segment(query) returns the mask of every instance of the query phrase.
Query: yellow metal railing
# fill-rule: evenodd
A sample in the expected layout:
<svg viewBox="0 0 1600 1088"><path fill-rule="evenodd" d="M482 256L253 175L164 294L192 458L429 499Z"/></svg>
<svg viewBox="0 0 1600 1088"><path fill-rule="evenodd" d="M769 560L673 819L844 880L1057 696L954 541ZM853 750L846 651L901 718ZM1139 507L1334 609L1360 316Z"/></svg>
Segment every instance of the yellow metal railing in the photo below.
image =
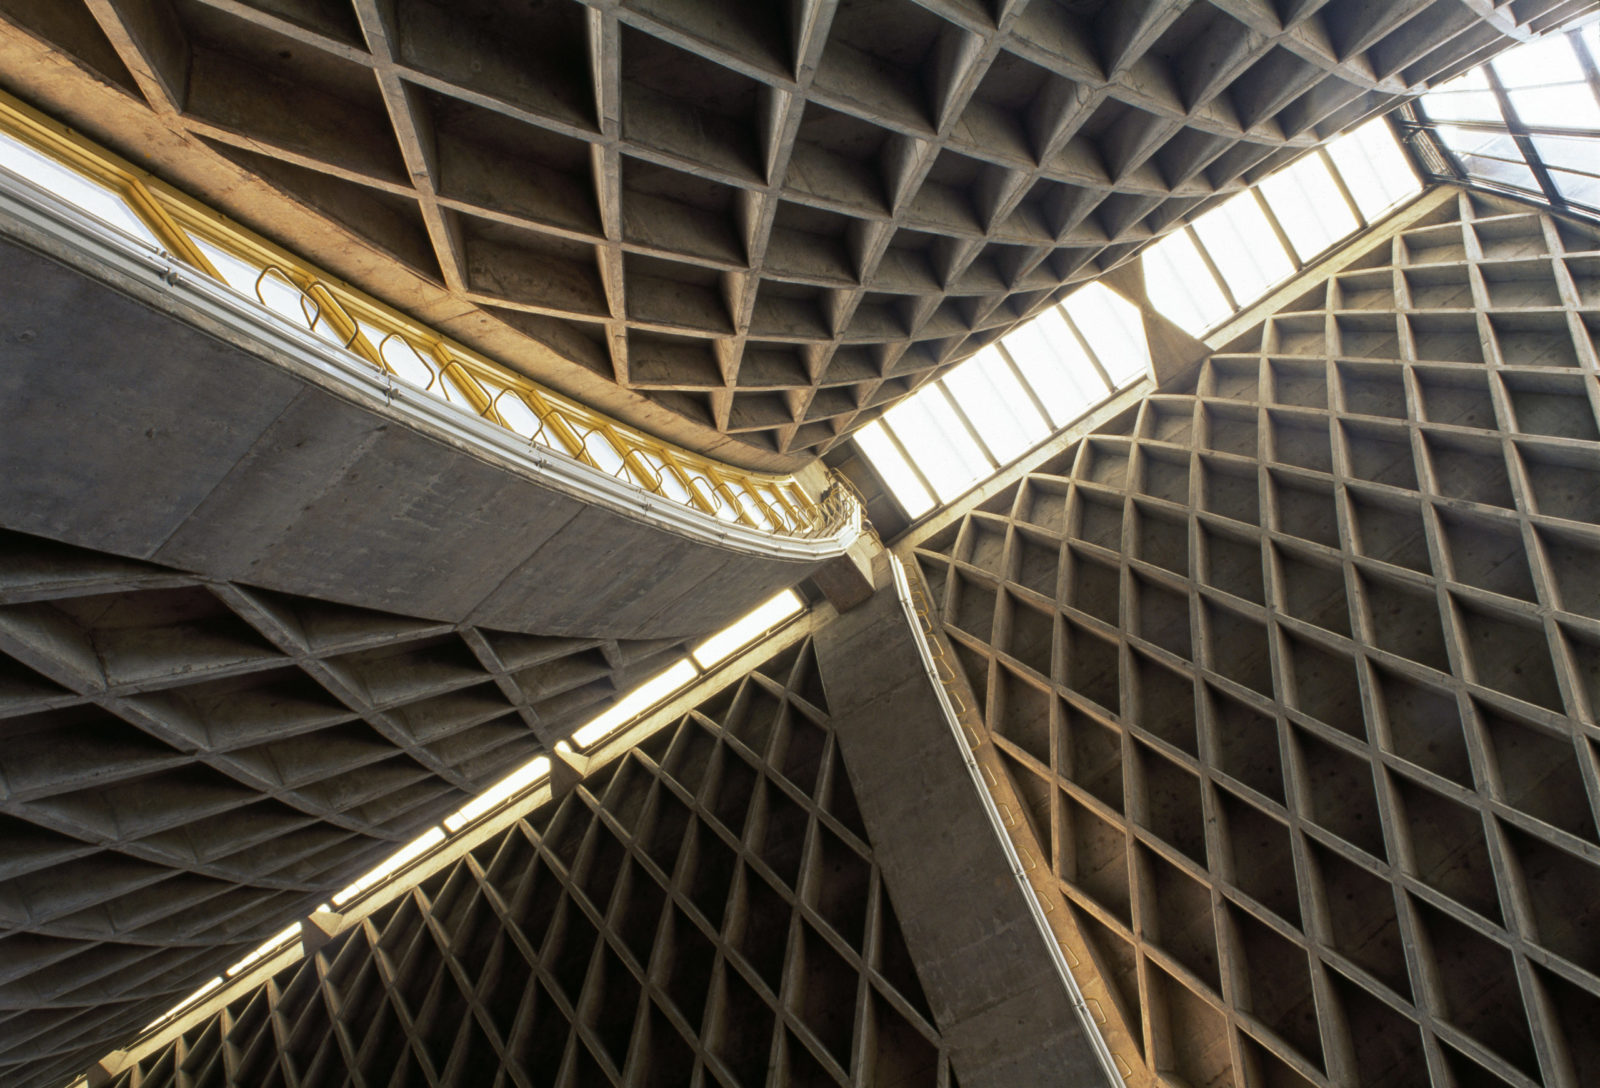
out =
<svg viewBox="0 0 1600 1088"><path fill-rule="evenodd" d="M392 377L517 434L530 444L554 451L676 503L733 524L785 537L810 538L832 536L858 516L859 506L847 487L831 486L818 501L792 477L746 472L645 435L549 390L344 285L22 103L0 93L0 164L24 176L37 175L41 165L69 170L44 186L102 221L140 235L165 252Z"/></svg>

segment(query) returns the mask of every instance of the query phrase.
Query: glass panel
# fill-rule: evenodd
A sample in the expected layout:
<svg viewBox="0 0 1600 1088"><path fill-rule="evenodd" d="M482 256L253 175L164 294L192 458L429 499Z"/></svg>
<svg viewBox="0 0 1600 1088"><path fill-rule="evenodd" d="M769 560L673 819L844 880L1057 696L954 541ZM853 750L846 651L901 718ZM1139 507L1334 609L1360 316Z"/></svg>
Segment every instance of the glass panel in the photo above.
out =
<svg viewBox="0 0 1600 1088"><path fill-rule="evenodd" d="M1600 128L1600 107L1591 88L1584 82L1547 86L1510 92L1508 98L1523 125L1592 130Z"/></svg>
<svg viewBox="0 0 1600 1088"><path fill-rule="evenodd" d="M1319 155L1308 155L1293 165L1261 181L1260 191L1286 233L1299 259L1304 262L1358 229L1359 223L1339 190L1332 173Z"/></svg>
<svg viewBox="0 0 1600 1088"><path fill-rule="evenodd" d="M1217 208L1199 217L1193 225L1197 235L1241 306L1258 297L1271 286L1294 272L1294 265L1267 220L1255 192L1247 191L1230 199Z"/></svg>
<svg viewBox="0 0 1600 1088"><path fill-rule="evenodd" d="M1531 138L1536 151L1547 166L1590 173L1600 172L1600 133L1592 137L1564 137L1536 135Z"/></svg>
<svg viewBox="0 0 1600 1088"><path fill-rule="evenodd" d="M251 299L256 299L255 284L261 273L260 269L203 238L191 233L191 240L217 271L223 280L229 287Z"/></svg>
<svg viewBox="0 0 1600 1088"><path fill-rule="evenodd" d="M436 368L425 361L409 342L397 335L390 335L358 319L358 325L369 343L377 350L387 366L401 379L421 389L429 388L435 382Z"/></svg>
<svg viewBox="0 0 1600 1088"><path fill-rule="evenodd" d="M908 516L917 517L935 507L935 501L922 484L885 432L881 421L875 421L856 432L854 438L863 453L885 483Z"/></svg>
<svg viewBox="0 0 1600 1088"><path fill-rule="evenodd" d="M1406 154L1400 147L1388 125L1381 117L1365 124L1328 145L1328 152L1362 214L1371 223L1395 205L1421 191L1421 185Z"/></svg>
<svg viewBox="0 0 1600 1088"><path fill-rule="evenodd" d="M729 489L737 501L741 509L747 518L758 527L769 529L775 528L771 518L763 509L761 505L746 486L738 484L732 484Z"/></svg>
<svg viewBox="0 0 1600 1088"><path fill-rule="evenodd" d="M679 476L667 465L663 459L646 451L642 451L641 456L656 472L660 481L659 492L675 501L688 505L693 505L689 491Z"/></svg>
<svg viewBox="0 0 1600 1088"><path fill-rule="evenodd" d="M75 171L11 136L0 133L0 165L37 185L52 195L73 205L104 223L139 239L157 250L163 247L152 231L113 190Z"/></svg>
<svg viewBox="0 0 1600 1088"><path fill-rule="evenodd" d="M1084 413L1106 391L1086 353L1057 308L1051 308L1003 337L1001 343L1010 354L1025 379L1044 405L1055 427L1063 426Z"/></svg>
<svg viewBox="0 0 1600 1088"><path fill-rule="evenodd" d="M1499 122L1503 119L1486 74L1480 67L1470 71L1422 96L1421 103L1427 117L1439 121L1466 121Z"/></svg>
<svg viewBox="0 0 1600 1088"><path fill-rule="evenodd" d="M1458 155L1462 168L1470 174L1503 185L1524 189L1534 193L1541 192L1533 173L1523 162L1508 162L1500 159L1468 154Z"/></svg>
<svg viewBox="0 0 1600 1088"><path fill-rule="evenodd" d="M624 466L620 453L606 434L597 429L584 436L584 448L602 471L616 476ZM735 510L733 516L738 517Z"/></svg>
<svg viewBox="0 0 1600 1088"><path fill-rule="evenodd" d="M1566 82L1583 82L1584 73L1564 34L1553 34L1544 38L1523 44L1505 52L1493 60L1493 68L1507 89L1526 88ZM1482 79L1482 72L1474 73Z"/></svg>
<svg viewBox="0 0 1600 1088"><path fill-rule="evenodd" d="M1550 177L1564 198L1570 202L1584 205L1594 209L1600 209L1600 179L1592 175L1578 174L1566 171L1550 170Z"/></svg>
<svg viewBox="0 0 1600 1088"><path fill-rule="evenodd" d="M949 373L943 380L992 453L1001 462L1009 462L1050 433L1051 426L1041 415L997 348L991 345Z"/></svg>
<svg viewBox="0 0 1600 1088"><path fill-rule="evenodd" d="M1459 153L1472 153L1492 156L1520 162L1523 157L1514 140L1508 133L1498 130L1470 129L1456 126L1440 125L1436 131L1448 148Z"/></svg>
<svg viewBox="0 0 1600 1088"><path fill-rule="evenodd" d="M989 474L992 467L936 386L920 391L885 414L883 423L891 429L932 485L940 499L947 502L961 494L974 481Z"/></svg>
<svg viewBox="0 0 1600 1088"><path fill-rule="evenodd" d="M1136 306L1100 283L1092 283L1069 296L1063 304L1116 388L1120 388L1146 372L1149 366L1149 352L1142 320ZM1101 389L1096 395L1097 400L1110 390Z"/></svg>
<svg viewBox="0 0 1600 1088"><path fill-rule="evenodd" d="M1147 289L1155 307L1185 330L1196 336L1225 319L1233 311L1219 284L1186 231L1178 231L1146 251L1143 258Z"/></svg>
<svg viewBox="0 0 1600 1088"><path fill-rule="evenodd" d="M495 407L508 428L522 437L530 439L540 438L548 441L548 437L539 434L541 424L537 415L519 395L509 390L495 400Z"/></svg>

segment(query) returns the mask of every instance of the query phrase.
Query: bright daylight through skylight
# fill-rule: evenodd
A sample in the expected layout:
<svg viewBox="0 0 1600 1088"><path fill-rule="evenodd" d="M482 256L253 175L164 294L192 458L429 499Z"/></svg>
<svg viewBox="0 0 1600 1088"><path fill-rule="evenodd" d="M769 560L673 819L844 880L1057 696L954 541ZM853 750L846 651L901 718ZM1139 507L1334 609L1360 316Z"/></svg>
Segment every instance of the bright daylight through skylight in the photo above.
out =
<svg viewBox="0 0 1600 1088"><path fill-rule="evenodd" d="M1420 191L1420 184L1406 156L1383 119L1375 119L1267 177L1258 186L1234 196L1145 251L1142 258L1151 302L1168 318L1195 336L1203 335L1326 252Z"/></svg>
<svg viewBox="0 0 1600 1088"><path fill-rule="evenodd" d="M804 612L804 600L793 590L787 588L693 648L690 660L682 661L626 694L608 710L578 729L572 739L580 749L591 749L672 696L690 686L768 633ZM497 810L548 778L552 765L550 757L540 756L519 767L438 824L426 830L353 881L318 909L344 908L383 884L392 876L483 817ZM234 977L291 945L302 932L297 922L272 937L145 1028L148 1030L170 1019ZM556 748L571 751L564 741Z"/></svg>
<svg viewBox="0 0 1600 1088"><path fill-rule="evenodd" d="M908 516L917 517L953 499L1054 432L1071 423L1149 371L1149 353L1137 308L1103 285L1094 282L1013 331L856 433L855 440ZM1384 120L1373 121L1266 178L1259 186L1237 194L1146 251L1143 263L1152 302L1175 323L1198 337L1421 189L1418 180Z"/></svg>
<svg viewBox="0 0 1600 1088"><path fill-rule="evenodd" d="M1592 216L1600 215L1600 49L1600 22L1592 21L1585 27L1544 37L1511 50L1423 96L1415 106L1416 128L1429 135L1455 175L1485 188L1502 190Z"/></svg>
<svg viewBox="0 0 1600 1088"><path fill-rule="evenodd" d="M1091 284L984 349L940 380L926 386L855 435L857 443L909 515L915 517L957 497L968 488L1147 373L1149 357L1138 309L1103 285Z"/></svg>

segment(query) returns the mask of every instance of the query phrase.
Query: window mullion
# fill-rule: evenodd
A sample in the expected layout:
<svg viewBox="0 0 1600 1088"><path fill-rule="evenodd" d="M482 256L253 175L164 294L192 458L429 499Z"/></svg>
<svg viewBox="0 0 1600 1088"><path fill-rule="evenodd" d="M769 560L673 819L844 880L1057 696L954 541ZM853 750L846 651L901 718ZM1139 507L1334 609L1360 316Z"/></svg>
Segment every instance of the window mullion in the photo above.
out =
<svg viewBox="0 0 1600 1088"><path fill-rule="evenodd" d="M1357 231L1364 229L1370 224L1356 202L1346 182L1325 146L1316 148L1316 154L1330 174L1341 197L1359 225Z"/></svg>
<svg viewBox="0 0 1600 1088"><path fill-rule="evenodd" d="M1282 247L1295 273L1302 271L1305 266L1301 260L1286 231L1273 210L1270 202L1266 200L1257 187L1253 187L1249 190L1256 203L1263 213L1270 228ZM1267 291L1271 291L1272 287L1268 286Z"/></svg>
<svg viewBox="0 0 1600 1088"><path fill-rule="evenodd" d="M935 385L961 424L992 468L997 469L1001 464L981 435L955 396L944 381L940 380Z"/></svg>
<svg viewBox="0 0 1600 1088"><path fill-rule="evenodd" d="M1183 229L1201 258L1205 266L1219 287L1232 312L1237 313L1241 307L1230 286L1213 259L1209 251L1192 226L1187 224Z"/></svg>
<svg viewBox="0 0 1600 1088"><path fill-rule="evenodd" d="M1565 207L1566 201L1550 176L1515 108L1491 61L1484 66L1487 81L1501 111L1505 124L1505 131L1510 135L1547 200L1555 208Z"/></svg>
<svg viewBox="0 0 1600 1088"><path fill-rule="evenodd" d="M1053 429L1055 425L1054 419L1030 381L1029 382L1002 340L994 342L1000 356L1022 388L1046 425Z"/></svg>
<svg viewBox="0 0 1600 1088"><path fill-rule="evenodd" d="M1064 305L1059 305L1061 314L1068 329L1078 342L1084 354L1099 377L1108 392L1114 391L1116 387L1092 346Z"/></svg>
<svg viewBox="0 0 1600 1088"><path fill-rule="evenodd" d="M901 440L891 424L885 419L880 419L882 432L910 469L928 496L937 506L942 504L939 494L918 463L918 459L914 458ZM910 516L902 504L902 512Z"/></svg>

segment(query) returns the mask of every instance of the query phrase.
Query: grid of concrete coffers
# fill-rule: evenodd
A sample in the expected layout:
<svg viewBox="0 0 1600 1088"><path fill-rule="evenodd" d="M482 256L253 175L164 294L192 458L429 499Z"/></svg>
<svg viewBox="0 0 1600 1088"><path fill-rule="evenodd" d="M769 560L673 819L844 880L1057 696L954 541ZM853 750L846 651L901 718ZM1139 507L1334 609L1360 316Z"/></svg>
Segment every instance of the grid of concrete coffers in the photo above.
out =
<svg viewBox="0 0 1600 1088"><path fill-rule="evenodd" d="M287 968L107 1081L116 1088L287 1084L659 1085L944 1087L952 1083L938 1036L879 872L831 729L810 643L801 642L584 782L353 925L307 959Z"/></svg>
<svg viewBox="0 0 1600 1088"><path fill-rule="evenodd" d="M418 620L224 583L19 534L0 534L0 1014L0 1081L10 1084L76 1072L435 822L581 725L626 689L684 655L683 643L540 638Z"/></svg>
<svg viewBox="0 0 1600 1088"><path fill-rule="evenodd" d="M444 330L638 421L674 419L676 436L741 457L719 434L736 435L749 458L820 452L930 377L1233 190L1335 133L1537 31L1595 6L1591 0L1268 3L1263 0L1118 0L1114 2L865 0L709 4L674 0L517 5L499 0L294 3L247 0L0 1L0 18L40 49L69 53L93 91L19 48L10 85L112 142L380 296L441 319ZM383 260L352 259L352 242L374 246ZM305 213L327 217L327 230L307 229ZM275 208L261 182L294 201Z"/></svg>
<svg viewBox="0 0 1600 1088"><path fill-rule="evenodd" d="M1520 207L1460 195L1209 358L1186 387L1156 395L924 543L916 553L955 656L987 713L983 747L1007 773L1001 794L1029 813L1025 832L1058 876L1060 893L1151 1069L1194 1085L1587 1085L1600 1082L1600 777L1600 439L1596 341L1600 334L1600 245L1594 234Z"/></svg>

